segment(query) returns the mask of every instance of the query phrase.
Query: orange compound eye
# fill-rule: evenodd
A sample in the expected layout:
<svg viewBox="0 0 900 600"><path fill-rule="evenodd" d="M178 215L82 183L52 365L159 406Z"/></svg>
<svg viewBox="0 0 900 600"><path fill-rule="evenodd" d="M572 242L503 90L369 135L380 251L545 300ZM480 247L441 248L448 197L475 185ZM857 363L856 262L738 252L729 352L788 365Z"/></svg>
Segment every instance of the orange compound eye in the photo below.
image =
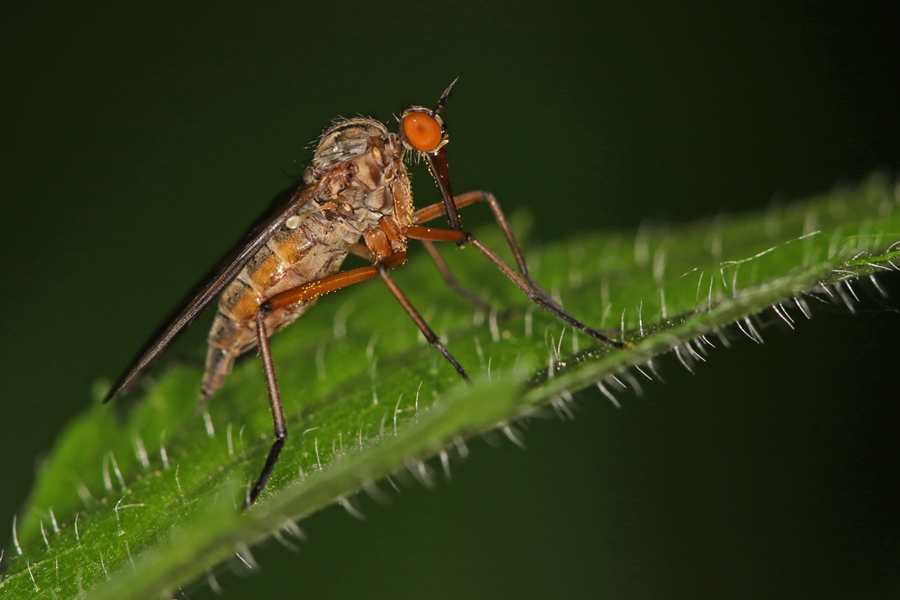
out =
<svg viewBox="0 0 900 600"><path fill-rule="evenodd" d="M423 152L429 152L435 149L439 145L442 140L441 124L433 117L428 114L421 112L411 112L404 117L403 122L404 135L409 143L417 149Z"/></svg>

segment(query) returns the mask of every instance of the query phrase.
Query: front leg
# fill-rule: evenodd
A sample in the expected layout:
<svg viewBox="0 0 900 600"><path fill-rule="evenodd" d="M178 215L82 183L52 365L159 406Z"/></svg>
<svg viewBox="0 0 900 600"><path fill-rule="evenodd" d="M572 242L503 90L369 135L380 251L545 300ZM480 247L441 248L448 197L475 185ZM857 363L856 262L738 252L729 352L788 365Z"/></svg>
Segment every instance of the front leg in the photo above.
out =
<svg viewBox="0 0 900 600"><path fill-rule="evenodd" d="M542 288L530 274L523 252L515 237L499 204L494 195L486 191L472 191L453 198L457 210L478 202L485 202L489 204L495 219L501 229L514 256L518 270L532 288L540 294L544 301L552 305L560 311L565 312L552 296ZM415 212L413 216L413 223L421 224L446 214L446 208L444 203L438 203L423 208ZM463 297L469 297L466 293Z"/></svg>
<svg viewBox="0 0 900 600"><path fill-rule="evenodd" d="M574 328L598 340L618 348L627 348L629 343L611 339L598 330L592 328L580 321L560 307L554 302L550 302L529 285L529 282L508 265L495 253L469 232L416 226L411 226L408 231L408 236L413 239L450 242L461 244L471 243L484 255L502 272L533 302L543 309Z"/></svg>

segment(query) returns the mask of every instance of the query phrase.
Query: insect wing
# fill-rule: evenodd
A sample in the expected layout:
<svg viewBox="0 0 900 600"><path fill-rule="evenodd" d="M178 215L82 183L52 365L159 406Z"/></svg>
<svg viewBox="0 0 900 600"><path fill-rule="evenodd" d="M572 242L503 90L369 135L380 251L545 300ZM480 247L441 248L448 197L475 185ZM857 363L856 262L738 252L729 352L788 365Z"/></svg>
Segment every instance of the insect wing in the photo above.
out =
<svg viewBox="0 0 900 600"><path fill-rule="evenodd" d="M315 186L295 185L276 197L271 207L225 255L191 292L177 310L173 312L153 334L124 373L111 388L103 402L108 402L132 383L159 357L176 338L200 316L277 230L282 227L289 216L314 197Z"/></svg>

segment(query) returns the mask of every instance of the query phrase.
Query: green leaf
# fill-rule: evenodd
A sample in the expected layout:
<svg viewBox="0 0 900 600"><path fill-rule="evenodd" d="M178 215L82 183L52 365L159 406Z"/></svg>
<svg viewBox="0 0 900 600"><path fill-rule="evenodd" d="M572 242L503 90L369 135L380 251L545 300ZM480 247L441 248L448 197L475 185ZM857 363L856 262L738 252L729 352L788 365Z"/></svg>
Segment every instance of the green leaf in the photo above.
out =
<svg viewBox="0 0 900 600"><path fill-rule="evenodd" d="M449 452L465 452L465 439L496 427L516 441L515 421L548 403L565 412L568 394L596 383L614 401L616 388L653 375L653 357L673 350L687 367L705 355L705 345L727 344L733 329L755 339L763 322L777 319L790 326L820 301L854 305L853 279L900 270L900 206L894 186L877 176L862 185L754 214L721 218L681 227L648 226L635 233L602 232L528 253L533 274L578 317L595 326L614 329L634 345L625 351L597 344L531 306L474 248L444 252L462 282L491 301L501 312L485 316L451 293L428 260L413 260L395 278L473 377L474 386L465 386L447 362L425 342L387 291L374 282L326 298L297 324L273 338L273 350L291 435L268 488L252 510L242 514L237 507L262 466L271 443L271 423L260 365L252 357L240 363L202 417L194 414L201 368L182 363L159 369L126 419L99 402L105 385L97 385L95 406L68 425L45 464L23 517L15 524L17 543L4 552L3 597L153 598L172 593L234 555L252 562L247 548L272 535L295 532L295 521L337 501L351 507L351 496L402 470L428 484L441 466L424 460ZM494 248L503 248L503 237L490 230L481 237Z"/></svg>

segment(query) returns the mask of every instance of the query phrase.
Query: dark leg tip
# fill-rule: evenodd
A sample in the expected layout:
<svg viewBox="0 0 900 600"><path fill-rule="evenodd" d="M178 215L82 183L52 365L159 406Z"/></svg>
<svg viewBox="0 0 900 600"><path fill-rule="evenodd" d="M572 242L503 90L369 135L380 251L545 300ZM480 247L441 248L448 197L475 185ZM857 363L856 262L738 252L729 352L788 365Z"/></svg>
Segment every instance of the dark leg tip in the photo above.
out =
<svg viewBox="0 0 900 600"><path fill-rule="evenodd" d="M286 436L285 437L276 439L272 446L266 462L258 479L249 493L246 497L243 506L243 510L249 509L264 489L265 489L283 448L285 442Z"/></svg>

